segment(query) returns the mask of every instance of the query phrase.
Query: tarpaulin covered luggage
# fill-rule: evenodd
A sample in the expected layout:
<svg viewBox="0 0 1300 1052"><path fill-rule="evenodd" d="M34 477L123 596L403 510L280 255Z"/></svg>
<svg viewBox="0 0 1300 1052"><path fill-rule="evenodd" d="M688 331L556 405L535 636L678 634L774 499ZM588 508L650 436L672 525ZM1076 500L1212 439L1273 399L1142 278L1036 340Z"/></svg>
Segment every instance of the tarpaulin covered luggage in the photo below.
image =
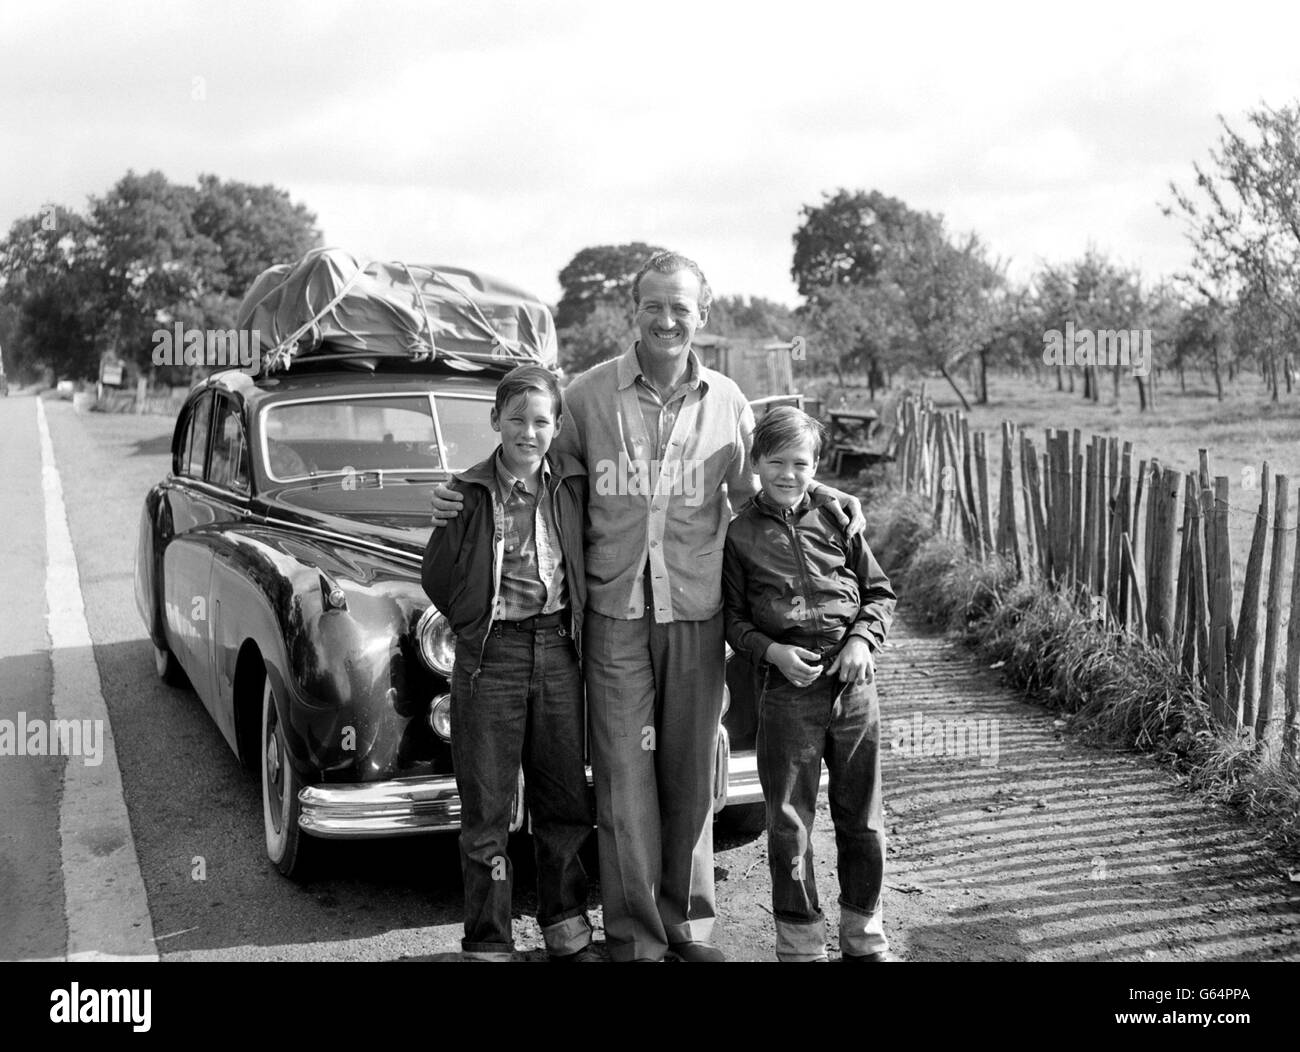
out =
<svg viewBox="0 0 1300 1052"><path fill-rule="evenodd" d="M423 362L436 359L466 370L534 362L554 368L558 357L554 326L549 309L539 300L504 282L461 268L394 262L363 263L340 249L316 249L294 263L270 267L259 276L241 302L236 323L241 331L257 331L263 372L289 367L293 359L348 359L368 361L394 357Z"/></svg>

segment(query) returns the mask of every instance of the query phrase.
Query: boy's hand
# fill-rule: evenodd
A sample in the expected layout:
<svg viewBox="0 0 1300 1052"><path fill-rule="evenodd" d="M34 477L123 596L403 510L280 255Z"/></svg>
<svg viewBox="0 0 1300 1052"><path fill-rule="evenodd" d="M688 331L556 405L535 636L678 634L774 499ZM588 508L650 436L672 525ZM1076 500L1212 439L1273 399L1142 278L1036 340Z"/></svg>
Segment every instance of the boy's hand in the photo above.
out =
<svg viewBox="0 0 1300 1052"><path fill-rule="evenodd" d="M873 656L867 643L859 637L852 637L842 648L827 672L833 675L838 669L840 682L859 684L874 682L875 669Z"/></svg>
<svg viewBox="0 0 1300 1052"><path fill-rule="evenodd" d="M440 528L448 522L456 518L462 509L464 495L442 482L436 484L434 493L431 497L432 513L432 525L435 530Z"/></svg>
<svg viewBox="0 0 1300 1052"><path fill-rule="evenodd" d="M772 643L768 648L765 655L766 660L777 667L787 680L797 686L808 686L820 676L822 670L819 664L812 664L821 660L816 653L801 647L786 644Z"/></svg>

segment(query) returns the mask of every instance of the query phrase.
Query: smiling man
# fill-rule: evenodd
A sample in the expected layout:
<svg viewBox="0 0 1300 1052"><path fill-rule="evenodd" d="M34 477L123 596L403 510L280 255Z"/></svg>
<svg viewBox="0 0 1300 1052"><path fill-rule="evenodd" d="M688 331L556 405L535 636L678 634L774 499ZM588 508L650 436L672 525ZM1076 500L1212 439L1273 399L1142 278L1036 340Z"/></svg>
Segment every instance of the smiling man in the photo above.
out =
<svg viewBox="0 0 1300 1052"><path fill-rule="evenodd" d="M692 348L693 335L706 323L713 294L697 263L667 251L649 258L633 280L637 339L623 354L576 377L564 393L567 426L557 434L553 449L582 459L592 478L614 481L589 487L585 554L588 596L583 655L597 806L600 871L607 947L613 960L721 961L724 956L709 943L715 920L712 836L713 776L725 672L721 577L723 548L732 511L757 491L748 459L755 421L745 396L732 380L703 366ZM433 501L435 525L458 510L453 493L440 486ZM861 523L857 501L849 500L856 527Z"/></svg>

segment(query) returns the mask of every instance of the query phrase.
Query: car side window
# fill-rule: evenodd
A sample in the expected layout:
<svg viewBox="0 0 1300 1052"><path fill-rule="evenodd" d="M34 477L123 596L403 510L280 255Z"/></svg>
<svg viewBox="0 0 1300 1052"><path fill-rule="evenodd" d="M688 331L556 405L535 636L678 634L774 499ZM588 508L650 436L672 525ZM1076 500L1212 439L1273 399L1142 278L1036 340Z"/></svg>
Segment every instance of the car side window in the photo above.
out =
<svg viewBox="0 0 1300 1052"><path fill-rule="evenodd" d="M190 425L185 443L180 459L180 468L183 474L192 478L203 479L207 460L209 428L213 396L206 392L192 407Z"/></svg>
<svg viewBox="0 0 1300 1052"><path fill-rule="evenodd" d="M218 400L211 461L208 466L207 479L213 484L241 492L249 492L249 452L237 403L232 399L221 396Z"/></svg>

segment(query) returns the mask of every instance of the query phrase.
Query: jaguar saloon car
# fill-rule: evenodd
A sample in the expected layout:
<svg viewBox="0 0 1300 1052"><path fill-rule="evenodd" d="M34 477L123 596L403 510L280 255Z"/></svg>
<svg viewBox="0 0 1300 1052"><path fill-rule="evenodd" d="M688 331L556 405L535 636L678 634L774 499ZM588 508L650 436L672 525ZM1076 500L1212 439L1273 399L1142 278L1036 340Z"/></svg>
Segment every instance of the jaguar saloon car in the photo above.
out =
<svg viewBox="0 0 1300 1052"><path fill-rule="evenodd" d="M169 471L143 501L134 586L160 676L170 684L191 686L237 757L260 775L266 851L285 876L299 875L323 840L457 830L460 808L452 764L449 686L455 638L420 586L421 558L429 536L431 486L485 457L497 444L488 416L500 371L469 372L434 361L379 361L362 370L326 360L256 376L235 369L216 373L192 390L175 423ZM753 757L754 712L750 704L728 707L719 741L715 808L743 812L752 826L763 808ZM527 790L521 774L513 822L518 829L527 821ZM748 670L738 667L728 678L748 698Z"/></svg>

